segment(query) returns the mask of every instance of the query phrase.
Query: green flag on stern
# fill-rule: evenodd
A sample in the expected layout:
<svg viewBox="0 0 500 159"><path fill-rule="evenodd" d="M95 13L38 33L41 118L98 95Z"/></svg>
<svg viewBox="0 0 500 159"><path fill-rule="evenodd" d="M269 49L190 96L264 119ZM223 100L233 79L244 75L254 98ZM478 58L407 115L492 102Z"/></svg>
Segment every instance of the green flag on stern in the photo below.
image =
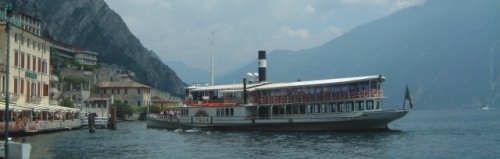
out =
<svg viewBox="0 0 500 159"><path fill-rule="evenodd" d="M410 92L407 84L406 86L405 97L406 98L404 99L409 101L410 108L413 108L413 104L410 94Z"/></svg>

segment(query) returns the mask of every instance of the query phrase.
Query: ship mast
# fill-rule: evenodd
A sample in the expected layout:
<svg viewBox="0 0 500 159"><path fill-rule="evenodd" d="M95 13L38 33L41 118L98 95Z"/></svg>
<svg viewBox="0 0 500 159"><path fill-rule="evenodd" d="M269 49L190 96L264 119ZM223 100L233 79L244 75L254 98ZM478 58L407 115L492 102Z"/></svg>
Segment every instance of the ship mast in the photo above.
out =
<svg viewBox="0 0 500 159"><path fill-rule="evenodd" d="M212 36L211 47L211 85L214 85L214 60L213 53L214 37L214 32L212 32Z"/></svg>

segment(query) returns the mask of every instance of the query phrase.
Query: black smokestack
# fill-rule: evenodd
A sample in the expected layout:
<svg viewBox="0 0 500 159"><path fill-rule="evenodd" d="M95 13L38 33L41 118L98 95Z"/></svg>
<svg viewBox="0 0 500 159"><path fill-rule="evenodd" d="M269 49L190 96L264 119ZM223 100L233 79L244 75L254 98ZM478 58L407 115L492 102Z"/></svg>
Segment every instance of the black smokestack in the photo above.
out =
<svg viewBox="0 0 500 159"><path fill-rule="evenodd" d="M259 50L258 53L259 54L258 57L258 64L259 82L264 81L266 81L266 68L267 64L266 59L266 51L262 50Z"/></svg>

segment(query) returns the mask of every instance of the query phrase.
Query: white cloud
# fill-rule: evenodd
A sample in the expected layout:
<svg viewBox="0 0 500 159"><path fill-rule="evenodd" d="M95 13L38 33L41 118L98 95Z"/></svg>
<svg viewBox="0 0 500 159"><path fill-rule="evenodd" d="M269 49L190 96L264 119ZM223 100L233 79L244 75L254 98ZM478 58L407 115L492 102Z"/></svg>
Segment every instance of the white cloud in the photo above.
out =
<svg viewBox="0 0 500 159"><path fill-rule="evenodd" d="M155 7L168 8L170 7L170 3L166 0L124 0L126 1L121 0L124 1L121 3L128 3L133 6L138 7Z"/></svg>
<svg viewBox="0 0 500 159"><path fill-rule="evenodd" d="M342 34L343 33L342 29L338 28L334 26L331 26L327 28L327 32L328 32L336 36L338 36Z"/></svg>
<svg viewBox="0 0 500 159"><path fill-rule="evenodd" d="M295 30L288 26L280 28L280 33L283 34L288 37L295 38L307 39L310 38L309 32L307 30L300 28Z"/></svg>
<svg viewBox="0 0 500 159"><path fill-rule="evenodd" d="M211 33L215 32L214 54L216 59L225 60L215 64L217 74L227 72L255 59L257 50L265 49L270 52L276 49L283 49L298 50L318 46L341 35L355 27L386 15L403 8L415 5L422 4L425 0L317 0L307 1L285 0L273 0L234 1L220 0L190 1L181 0L177 1L163 0L105 0L108 5L122 17L134 35L139 38L145 47L154 51L165 61L181 61L193 67L200 68L208 68L209 64L210 50Z"/></svg>
<svg viewBox="0 0 500 159"><path fill-rule="evenodd" d="M336 38L342 35L345 32L342 29L335 26L330 26L328 27L327 27L321 32L315 36L315 41L312 43L323 43L335 38Z"/></svg>
<svg viewBox="0 0 500 159"><path fill-rule="evenodd" d="M309 3L306 7L306 9L305 9L307 13L314 13L316 9L310 4Z"/></svg>
<svg viewBox="0 0 500 159"><path fill-rule="evenodd" d="M345 7L366 8L383 8L392 11L398 11L398 10L412 6L424 4L425 0L341 0L341 2Z"/></svg>
<svg viewBox="0 0 500 159"><path fill-rule="evenodd" d="M393 7L392 6L392 10L397 11L408 7L415 6L423 5L425 1L426 0L399 0L395 3L397 4Z"/></svg>

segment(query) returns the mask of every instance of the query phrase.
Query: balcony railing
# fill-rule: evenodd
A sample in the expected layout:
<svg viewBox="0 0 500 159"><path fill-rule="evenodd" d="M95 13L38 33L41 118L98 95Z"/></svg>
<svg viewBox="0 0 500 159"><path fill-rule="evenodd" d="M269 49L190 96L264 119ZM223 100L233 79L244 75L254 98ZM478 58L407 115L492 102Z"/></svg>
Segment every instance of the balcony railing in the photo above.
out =
<svg viewBox="0 0 500 159"><path fill-rule="evenodd" d="M20 95L11 93L10 92L9 97L10 102L14 102L18 100L18 96ZM0 101L5 101L6 93L2 92L1 94L0 92L1 98L0 96Z"/></svg>
<svg viewBox="0 0 500 159"><path fill-rule="evenodd" d="M50 101L49 99L49 104L52 105L57 105L60 103L56 100L52 99Z"/></svg>
<svg viewBox="0 0 500 159"><path fill-rule="evenodd" d="M268 96L256 97L250 101L251 103L268 104L275 104L296 103L319 102L323 102L339 100L357 99L368 98L379 98L383 97L383 90L372 90L371 92L366 90L367 91L358 91L348 92L346 91L342 92L330 93L326 93L310 95L299 95L277 96Z"/></svg>
<svg viewBox="0 0 500 159"><path fill-rule="evenodd" d="M28 101L26 102L31 103L39 104L41 101L41 97L39 96L30 96L32 97L28 97Z"/></svg>

